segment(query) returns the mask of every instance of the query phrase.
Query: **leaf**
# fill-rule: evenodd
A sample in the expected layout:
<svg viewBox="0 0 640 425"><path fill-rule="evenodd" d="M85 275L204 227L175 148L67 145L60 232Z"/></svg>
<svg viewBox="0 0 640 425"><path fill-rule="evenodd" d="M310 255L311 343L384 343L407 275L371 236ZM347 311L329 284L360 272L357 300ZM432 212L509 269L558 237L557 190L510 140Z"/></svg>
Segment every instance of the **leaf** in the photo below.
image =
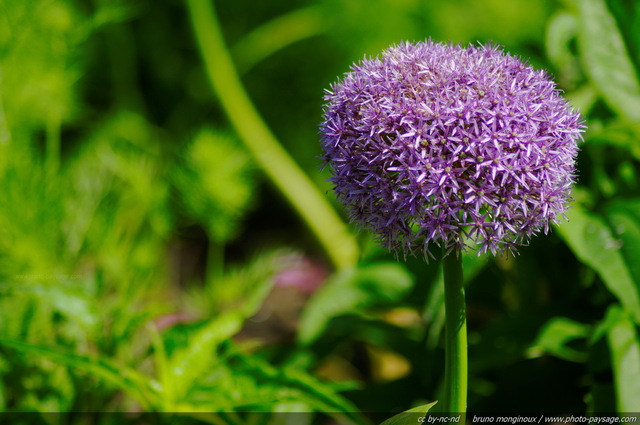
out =
<svg viewBox="0 0 640 425"><path fill-rule="evenodd" d="M232 53L234 57L237 69L242 73L246 73L258 63L284 48L301 40L327 31L326 20L322 10L317 6L301 8L280 16L256 28L236 43L232 48Z"/></svg>
<svg viewBox="0 0 640 425"><path fill-rule="evenodd" d="M620 200L611 205L607 210L607 214L613 231L622 243L622 253L627 263L630 272L637 285L640 283L640 264L637 260L640 256L640 201L627 201Z"/></svg>
<svg viewBox="0 0 640 425"><path fill-rule="evenodd" d="M66 275L38 276L23 275L21 281L6 283L0 283L0 295L13 294L23 294L33 297L41 305L48 305L68 319L72 323L85 331L92 331L98 325L98 318L96 314L96 305L90 295L84 292L82 288Z"/></svg>
<svg viewBox="0 0 640 425"><path fill-rule="evenodd" d="M612 306L609 310L605 320L609 323L609 327L607 337L611 352L615 386L617 410L621 412L640 412L640 340L632 319L626 312L617 306Z"/></svg>
<svg viewBox="0 0 640 425"><path fill-rule="evenodd" d="M567 93L566 97L570 105L579 110L582 114L586 116L592 108L598 99L597 93L591 84L584 84L584 85L568 93Z"/></svg>
<svg viewBox="0 0 640 425"><path fill-rule="evenodd" d="M542 328L535 342L529 350L530 357L537 357L542 354L547 353L551 354L559 358L575 362L585 362L587 359L587 353L575 349L568 346L571 341L588 337L590 330L589 326L574 321L563 317L556 317L549 320Z"/></svg>
<svg viewBox="0 0 640 425"><path fill-rule="evenodd" d="M612 120L602 127L589 132L588 142L589 146L608 145L621 149L628 150L636 159L640 159L640 123L617 120Z"/></svg>
<svg viewBox="0 0 640 425"><path fill-rule="evenodd" d="M579 260L592 268L598 273L609 290L634 317L636 321L640 324L640 300L637 286L633 280L626 262L620 250L620 244L614 239L611 231L601 217L588 213L581 207L574 204L567 214L569 221L557 227L559 233Z"/></svg>
<svg viewBox="0 0 640 425"><path fill-rule="evenodd" d="M438 401L434 401L434 402L416 407L412 408L394 416L388 419L381 423L381 425L415 425L419 423L419 418L429 412L430 410Z"/></svg>
<svg viewBox="0 0 640 425"><path fill-rule="evenodd" d="M251 174L252 168L250 157L235 139L225 133L204 128L196 135L184 154L182 165L174 170L173 178L186 211L193 217L205 225L209 236L218 243L225 243L236 234L239 220L247 209L252 198L254 185Z"/></svg>
<svg viewBox="0 0 640 425"><path fill-rule="evenodd" d="M146 326L150 335L154 353L154 359L157 372L156 373L162 388L160 399L160 407L162 411L178 411L175 407L175 392L173 391L174 387L171 381L172 380L171 371L168 365L168 360L165 348L161 336L155 326L150 324Z"/></svg>
<svg viewBox="0 0 640 425"><path fill-rule="evenodd" d="M240 330L243 322L241 315L236 312L224 314L212 320L195 334L189 341L188 346L176 351L169 360L167 365L172 377L172 391L176 394L187 394L196 379L207 370L215 358L215 348L235 334Z"/></svg>
<svg viewBox="0 0 640 425"><path fill-rule="evenodd" d="M157 405L157 394L153 388L151 379L133 369L112 363L107 359L63 352L53 348L25 343L21 341L4 338L0 338L0 345L14 349L26 354L41 356L69 367L82 370L96 377L109 382L124 391L139 402L144 408L149 409Z"/></svg>
<svg viewBox="0 0 640 425"><path fill-rule="evenodd" d="M559 72L560 85L564 87L573 87L582 77L578 61L570 47L571 42L577 37L578 29L578 24L577 19L573 14L566 12L558 12L550 19L546 30L545 45L547 56L553 65Z"/></svg>
<svg viewBox="0 0 640 425"><path fill-rule="evenodd" d="M332 318L347 314L358 314L369 308L387 305L398 301L413 287L413 279L403 266L396 263L377 263L343 271L337 274L314 294L302 314L299 325L298 339L302 344L309 344L319 337Z"/></svg>
<svg viewBox="0 0 640 425"><path fill-rule="evenodd" d="M582 0L577 2L579 9L579 47L585 70L604 99L615 112L630 120L640 120L640 86L637 79L637 75L625 47L624 42L614 18L609 12L604 0Z"/></svg>
<svg viewBox="0 0 640 425"><path fill-rule="evenodd" d="M204 310L203 313L213 311L235 311L243 314L246 319L256 315L272 289L275 281L274 277L290 262L300 258L297 254L286 251L278 250L271 253L263 253L250 262L229 269L224 275L214 279L207 279L204 295L201 290L193 290L192 297L200 299L194 299L193 304Z"/></svg>
<svg viewBox="0 0 640 425"><path fill-rule="evenodd" d="M192 411L227 412L237 411L268 412L290 412L295 408L297 412L322 412L345 424L351 423L360 424L365 422L354 405L338 394L333 384L323 382L298 367L283 365L275 366L257 356L241 352L231 343L223 357L208 371L200 377L190 394L188 402Z"/></svg>
<svg viewBox="0 0 640 425"><path fill-rule="evenodd" d="M308 405L314 410L327 413L340 423L349 424L360 424L364 423L355 406L335 392L331 386L320 381L304 371L290 367L278 369L264 362L257 361L256 357L248 357L244 356L245 364L252 375L260 379L260 375L280 387L278 400L282 400L288 396L297 401Z"/></svg>

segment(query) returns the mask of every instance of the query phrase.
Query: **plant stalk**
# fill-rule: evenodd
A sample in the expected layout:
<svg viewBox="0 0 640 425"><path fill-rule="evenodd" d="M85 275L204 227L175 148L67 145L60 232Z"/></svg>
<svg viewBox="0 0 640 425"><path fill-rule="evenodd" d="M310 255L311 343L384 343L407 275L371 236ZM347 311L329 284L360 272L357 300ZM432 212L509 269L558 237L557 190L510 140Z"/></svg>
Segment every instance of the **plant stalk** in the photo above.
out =
<svg viewBox="0 0 640 425"><path fill-rule="evenodd" d="M467 338L465 296L463 281L462 256L460 252L453 252L443 258L443 264L445 295L445 357L445 379L443 403L443 412L451 414L465 414L467 405L468 366L467 361Z"/></svg>
<svg viewBox="0 0 640 425"><path fill-rule="evenodd" d="M282 146L261 118L245 90L224 41L221 29L211 0L188 0L187 4L196 40L204 60L206 74L232 125L264 172L293 207L316 237L337 269L353 266L358 261L359 249L355 239L343 221L311 180L300 168Z"/></svg>

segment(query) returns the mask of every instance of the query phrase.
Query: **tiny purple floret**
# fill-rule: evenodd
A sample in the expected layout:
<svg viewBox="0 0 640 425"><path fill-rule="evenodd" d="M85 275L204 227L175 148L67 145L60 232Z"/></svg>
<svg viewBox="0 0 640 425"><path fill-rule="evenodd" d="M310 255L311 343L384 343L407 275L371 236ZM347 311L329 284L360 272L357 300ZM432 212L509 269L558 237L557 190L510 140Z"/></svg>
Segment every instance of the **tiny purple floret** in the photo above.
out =
<svg viewBox="0 0 640 425"><path fill-rule="evenodd" d="M575 161L585 125L579 113L570 107L548 75L493 45L464 47L427 41L416 43L402 43L384 50L380 58L364 59L325 93L324 120L320 126L325 163L330 167L336 196L345 205L352 220L375 234L379 242L396 253L430 255L431 244L444 248L446 254L471 248L495 254L526 244L531 236L542 230L546 233L566 209L576 174Z"/></svg>

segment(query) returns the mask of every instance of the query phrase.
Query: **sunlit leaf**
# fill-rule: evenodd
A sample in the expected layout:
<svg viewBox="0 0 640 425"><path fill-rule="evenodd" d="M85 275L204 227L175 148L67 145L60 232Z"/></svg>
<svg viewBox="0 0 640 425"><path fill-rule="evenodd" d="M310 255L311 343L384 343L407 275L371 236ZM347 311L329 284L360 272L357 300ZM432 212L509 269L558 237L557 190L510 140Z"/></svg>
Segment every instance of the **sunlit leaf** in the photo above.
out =
<svg viewBox="0 0 640 425"><path fill-rule="evenodd" d="M213 319L189 338L188 345L174 352L170 358L167 365L172 379L166 383L175 386L172 390L179 394L187 394L196 379L205 373L215 359L215 350L219 344L227 340L239 331L243 321L241 315L234 312L221 315Z"/></svg>
<svg viewBox="0 0 640 425"><path fill-rule="evenodd" d="M239 266L231 267L221 276L215 279L207 279L203 288L199 286L188 290L185 298L190 309L195 312L205 315L209 314L213 311L219 312L234 311L242 315L247 319L257 314L266 298L271 292L278 274L290 264L300 258L299 254L281 250L277 250L270 253L265 252L254 259Z"/></svg>
<svg viewBox="0 0 640 425"><path fill-rule="evenodd" d="M574 15L567 12L558 12L548 21L546 33L545 42L546 52L549 59L559 72L559 83L564 87L572 87L581 77L581 73L577 57L573 53L570 48L570 43L577 37L578 31L578 22Z"/></svg>
<svg viewBox="0 0 640 425"><path fill-rule="evenodd" d="M590 146L603 145L607 145L614 146L621 149L628 150L636 159L640 159L640 123L616 120L613 120L605 126L595 129L589 133L588 142Z"/></svg>
<svg viewBox="0 0 640 425"><path fill-rule="evenodd" d="M362 423L362 418L357 413L357 408L347 400L339 395L333 385L322 382L307 372L291 366L283 365L276 367L255 355L240 353L232 344L227 347L229 350L200 375L188 393L185 401L176 405L176 411L207 412L232 412L236 411L253 412L322 412L345 424ZM275 419L287 418L278 414Z"/></svg>
<svg viewBox="0 0 640 425"><path fill-rule="evenodd" d="M637 74L630 59L618 27L615 20L607 8L605 0L581 0L577 3L579 7L579 46L585 70L599 90L601 95L613 110L620 115L631 120L640 120L640 85L637 78Z"/></svg>
<svg viewBox="0 0 640 425"><path fill-rule="evenodd" d="M136 370L119 365L112 364L109 359L85 356L73 353L68 353L54 348L24 343L22 341L0 338L0 345L14 349L26 354L40 356L70 367L84 371L98 378L102 379L119 388L135 399L147 409L157 404L156 394L152 387L153 384L151 380Z"/></svg>
<svg viewBox="0 0 640 425"><path fill-rule="evenodd" d="M388 419L381 423L381 425L414 425L420 423L419 418L426 415L430 411L432 407L438 403L438 400L428 404L415 407L407 410Z"/></svg>
<svg viewBox="0 0 640 425"><path fill-rule="evenodd" d="M213 241L223 244L236 234L238 228L239 220L246 211L252 198L253 192L252 168L249 155L240 147L239 143L227 134L209 129L202 129L194 138L187 150L182 164L174 172L173 178L187 212L204 225Z"/></svg>
<svg viewBox="0 0 640 425"><path fill-rule="evenodd" d="M40 306L49 306L56 312L60 314L74 325L74 331L93 332L98 322L97 308L90 293L83 293L77 282L70 281L66 276L40 276L36 275L32 276L24 275L29 279L22 279L10 284L0 282L0 296L29 296L36 300Z"/></svg>
<svg viewBox="0 0 640 425"><path fill-rule="evenodd" d="M615 240L610 229L600 217L587 212L578 205L572 205L567 214L569 222L557 226L557 230L579 260L591 267L598 272L606 286L627 310L632 313L636 320L640 324L640 299L637 286L630 273L629 268L622 254L619 242Z"/></svg>
<svg viewBox="0 0 640 425"><path fill-rule="evenodd" d="M262 382L264 386L271 386L275 396L272 400L297 402L305 404L310 407L310 411L324 412L345 424L362 424L364 419L357 413L358 409L350 402L336 393L330 385L319 380L306 372L293 367L277 368L261 360L256 356L246 356L237 354L233 356L237 362L235 370L253 377L258 382ZM270 405L274 401L269 401Z"/></svg>
<svg viewBox="0 0 640 425"><path fill-rule="evenodd" d="M0 7L1 25L0 38L0 71L2 75L0 82L0 95L7 121L12 132L23 132L28 129L37 129L55 122L65 122L78 111L78 96L76 83L81 73L81 42L86 36L86 30L81 13L72 2L57 0L48 1L34 0L29 2L1 2Z"/></svg>
<svg viewBox="0 0 640 425"><path fill-rule="evenodd" d="M396 263L378 263L354 269L348 269L336 275L316 292L305 308L300 321L298 337L300 341L306 344L312 342L319 337L332 318L345 314L356 314L372 307L387 305L401 299L411 288L413 284L413 278L402 266Z"/></svg>
<svg viewBox="0 0 640 425"><path fill-rule="evenodd" d="M625 311L614 305L609 309L606 321L608 325L608 340L611 353L613 373L616 392L617 410L621 412L640 412L640 338L632 319Z"/></svg>
<svg viewBox="0 0 640 425"><path fill-rule="evenodd" d="M640 258L640 201L629 201L621 200L612 204L607 210L607 215L614 233L622 243L621 250L636 285L640 286L640 263L637 258Z"/></svg>
<svg viewBox="0 0 640 425"><path fill-rule="evenodd" d="M291 44L301 40L321 33L327 30L322 10L317 6L305 7L276 18L256 28L233 46L232 51L238 70L242 73L246 72L262 60Z"/></svg>
<svg viewBox="0 0 640 425"><path fill-rule="evenodd" d="M577 322L563 317L555 317L547 322L542 328L535 342L529 350L529 357L535 357L547 353L566 360L577 362L584 362L587 358L587 353L571 347L568 344L573 341L587 338L589 334L590 330L589 326Z"/></svg>

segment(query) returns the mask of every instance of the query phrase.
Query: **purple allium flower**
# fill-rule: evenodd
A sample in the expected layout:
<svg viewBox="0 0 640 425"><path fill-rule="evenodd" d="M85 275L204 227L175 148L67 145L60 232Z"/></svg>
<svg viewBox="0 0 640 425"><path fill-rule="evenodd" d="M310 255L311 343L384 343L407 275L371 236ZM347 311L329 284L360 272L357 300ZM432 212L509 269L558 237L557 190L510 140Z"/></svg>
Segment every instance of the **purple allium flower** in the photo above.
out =
<svg viewBox="0 0 640 425"><path fill-rule="evenodd" d="M327 91L321 130L325 163L331 167L337 197L347 208L351 219L374 233L379 241L397 253L428 254L432 242L449 252L477 245L479 253L490 251L494 254L525 244L531 236L542 229L547 232L550 224L566 209L575 175L575 161L584 126L581 116L567 104L548 75L491 45L465 48L428 41L393 46L383 52L381 58L364 59Z"/></svg>

